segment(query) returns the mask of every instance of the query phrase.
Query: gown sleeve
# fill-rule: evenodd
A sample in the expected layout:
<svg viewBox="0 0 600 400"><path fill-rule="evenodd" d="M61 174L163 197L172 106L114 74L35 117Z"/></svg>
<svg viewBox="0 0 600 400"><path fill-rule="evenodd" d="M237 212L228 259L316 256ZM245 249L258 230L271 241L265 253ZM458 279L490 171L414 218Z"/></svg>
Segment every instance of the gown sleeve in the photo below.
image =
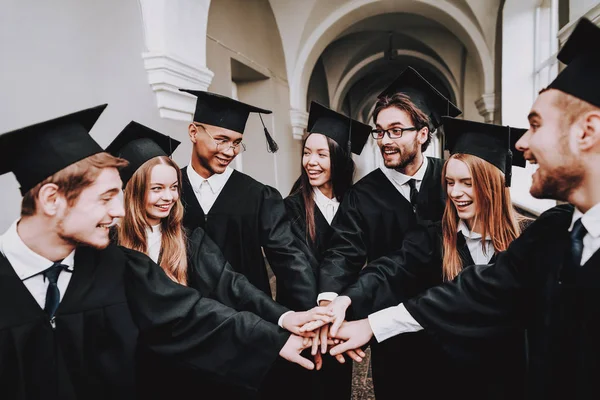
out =
<svg viewBox="0 0 600 400"><path fill-rule="evenodd" d="M297 240L292 233L290 222L281 196L278 191L265 185L260 212L260 241L270 266L275 274L278 288L281 287L286 299L281 299L278 293L277 301L296 311L307 310L314 307L317 296L317 289L316 278L308 261Z"/></svg>
<svg viewBox="0 0 600 400"><path fill-rule="evenodd" d="M397 304L411 298L426 289L441 282L441 246L439 233L440 223L422 223L406 234L401 248L385 256L371 262L361 270L357 282L353 284L342 293L352 299L350 314L354 319L366 318L369 314Z"/></svg>
<svg viewBox="0 0 600 400"><path fill-rule="evenodd" d="M289 337L283 330L249 312L238 312L213 300L202 297L199 291L177 284L167 277L163 270L145 255L131 250L122 248L127 258L127 263L124 275L125 289L131 315L140 332L139 341L141 345L183 367L196 370L222 382L251 389L257 389Z"/></svg>
<svg viewBox="0 0 600 400"><path fill-rule="evenodd" d="M351 284L355 282L367 258L367 251L363 229L363 216L358 207L358 200L353 190L349 190L345 196L332 223L333 232L329 244L329 249L325 252L324 257L319 269L319 293L328 292L340 293Z"/></svg>
<svg viewBox="0 0 600 400"><path fill-rule="evenodd" d="M219 248L205 232L202 228L196 228L188 240L189 254L189 263L188 270L189 286L198 289L202 294L238 311L249 311L272 323L277 324L279 317L290 310L274 301L271 297L251 284L243 274L237 273L225 259Z"/></svg>

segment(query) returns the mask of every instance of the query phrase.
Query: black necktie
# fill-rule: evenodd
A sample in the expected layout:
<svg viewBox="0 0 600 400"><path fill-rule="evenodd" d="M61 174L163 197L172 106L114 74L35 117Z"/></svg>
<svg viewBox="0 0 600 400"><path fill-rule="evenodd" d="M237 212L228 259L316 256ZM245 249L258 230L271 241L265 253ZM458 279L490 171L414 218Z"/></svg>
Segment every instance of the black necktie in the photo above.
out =
<svg viewBox="0 0 600 400"><path fill-rule="evenodd" d="M64 270L68 270L68 266L59 263L55 263L43 272L44 277L49 281L49 284L46 295L45 305L44 309L50 318L52 319L58 307L60 300L60 292L57 286L57 282L59 274Z"/></svg>
<svg viewBox="0 0 600 400"><path fill-rule="evenodd" d="M580 218L575 222L570 234L570 241L571 243L569 256L567 260L568 266L570 268L575 269L580 267L581 263L583 248L583 239L587 232L586 228L584 227Z"/></svg>
<svg viewBox="0 0 600 400"><path fill-rule="evenodd" d="M416 212L417 201L418 191L416 188L416 181L415 179L411 179L407 182L410 188L410 202L413 208L413 212Z"/></svg>

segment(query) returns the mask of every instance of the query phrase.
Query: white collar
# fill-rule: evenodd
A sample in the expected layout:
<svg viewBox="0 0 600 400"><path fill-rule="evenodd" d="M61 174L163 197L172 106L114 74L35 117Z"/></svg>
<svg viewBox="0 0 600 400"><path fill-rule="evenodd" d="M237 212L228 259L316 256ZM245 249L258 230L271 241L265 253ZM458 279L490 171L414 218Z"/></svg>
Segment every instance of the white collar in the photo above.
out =
<svg viewBox="0 0 600 400"><path fill-rule="evenodd" d="M390 179L396 182L400 186L406 184L409 180L413 179L417 181L422 181L424 177L427 168L428 160L428 156L423 156L423 160L422 164L417 171L413 176L403 174L392 168L380 167L386 176Z"/></svg>
<svg viewBox="0 0 600 400"><path fill-rule="evenodd" d="M317 187L313 187L314 197L314 198L316 202L325 206L329 204L339 204L339 202L336 197L331 198L331 199L324 195Z"/></svg>
<svg viewBox="0 0 600 400"><path fill-rule="evenodd" d="M195 190L199 190L201 183L206 180L208 182L210 190L215 194L220 192L220 191L226 183L233 172L233 169L227 166L226 169L223 173L219 174L214 174L206 179L201 176L194 170L191 161L188 165L187 171L188 177L192 186Z"/></svg>
<svg viewBox="0 0 600 400"><path fill-rule="evenodd" d="M147 236L148 235L157 235L161 234L162 229L161 228L161 223L158 224L153 226L150 226L146 227Z"/></svg>
<svg viewBox="0 0 600 400"><path fill-rule="evenodd" d="M49 268L54 262L47 259L33 251L23 242L18 233L17 228L18 221L17 219L1 237L2 251L15 270L20 279L23 280L38 274ZM67 266L71 272L74 268L74 261L75 249L60 263Z"/></svg>
<svg viewBox="0 0 600 400"><path fill-rule="evenodd" d="M600 202L590 209L584 214L576 208L575 209L572 218L571 224L569 228L569 232L571 231L575 222L581 217L582 222L588 233L594 238L600 237Z"/></svg>
<svg viewBox="0 0 600 400"><path fill-rule="evenodd" d="M473 240L477 239L481 240L482 236L480 233L470 231L469 227L468 226L464 220L460 219L457 228L457 232L458 232L462 233L465 238L468 239L473 239ZM491 240L491 237L488 235L486 239L487 240Z"/></svg>

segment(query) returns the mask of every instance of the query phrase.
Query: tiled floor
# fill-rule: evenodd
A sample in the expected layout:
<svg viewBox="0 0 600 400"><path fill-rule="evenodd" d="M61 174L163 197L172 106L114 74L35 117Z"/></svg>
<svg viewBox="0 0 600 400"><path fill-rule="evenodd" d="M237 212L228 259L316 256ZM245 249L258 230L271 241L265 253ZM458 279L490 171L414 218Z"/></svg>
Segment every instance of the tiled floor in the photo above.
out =
<svg viewBox="0 0 600 400"><path fill-rule="evenodd" d="M353 379L352 400L371 400L375 399L373 391L372 378L370 364L370 349L367 349L366 353L367 355L361 363L354 362L353 367Z"/></svg>

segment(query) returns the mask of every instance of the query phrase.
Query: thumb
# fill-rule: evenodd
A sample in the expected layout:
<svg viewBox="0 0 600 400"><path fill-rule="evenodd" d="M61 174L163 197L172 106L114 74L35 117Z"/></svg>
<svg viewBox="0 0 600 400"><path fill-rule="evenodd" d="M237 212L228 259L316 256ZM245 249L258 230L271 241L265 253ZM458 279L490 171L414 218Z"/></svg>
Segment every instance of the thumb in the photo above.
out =
<svg viewBox="0 0 600 400"><path fill-rule="evenodd" d="M300 355L296 353L294 353L294 354L290 356L289 361L293 362L305 368L305 369L312 370L314 369L314 363L308 359L303 357Z"/></svg>
<svg viewBox="0 0 600 400"><path fill-rule="evenodd" d="M339 329L344 321L342 318L336 318L332 324L332 325L330 329L330 336L332 337L336 337L337 334Z"/></svg>

